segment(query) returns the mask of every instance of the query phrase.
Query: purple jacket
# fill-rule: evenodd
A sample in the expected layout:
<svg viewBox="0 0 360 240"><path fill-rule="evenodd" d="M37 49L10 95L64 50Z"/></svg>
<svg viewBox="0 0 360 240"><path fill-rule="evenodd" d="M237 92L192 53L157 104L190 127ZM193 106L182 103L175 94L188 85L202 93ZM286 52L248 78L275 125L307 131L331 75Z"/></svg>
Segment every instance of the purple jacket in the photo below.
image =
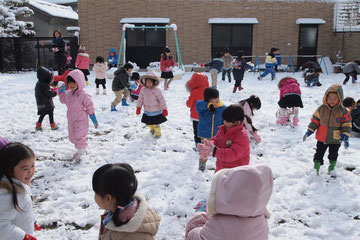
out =
<svg viewBox="0 0 360 240"><path fill-rule="evenodd" d="M280 99L281 99L286 95L292 94L296 94L301 95L301 91L299 85L299 84L296 79L289 77L285 77L278 83L278 87L280 90Z"/></svg>

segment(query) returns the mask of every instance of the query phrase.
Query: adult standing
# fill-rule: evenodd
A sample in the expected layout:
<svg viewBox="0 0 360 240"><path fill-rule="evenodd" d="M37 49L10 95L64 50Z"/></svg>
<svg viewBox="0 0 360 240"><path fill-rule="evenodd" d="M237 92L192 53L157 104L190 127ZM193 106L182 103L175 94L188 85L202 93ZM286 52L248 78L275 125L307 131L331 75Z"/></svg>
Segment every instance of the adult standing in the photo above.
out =
<svg viewBox="0 0 360 240"><path fill-rule="evenodd" d="M56 68L58 72L58 75L62 75L65 69L66 61L65 47L65 43L63 40L60 30L55 30L53 34L52 46L52 50L54 53L54 60Z"/></svg>

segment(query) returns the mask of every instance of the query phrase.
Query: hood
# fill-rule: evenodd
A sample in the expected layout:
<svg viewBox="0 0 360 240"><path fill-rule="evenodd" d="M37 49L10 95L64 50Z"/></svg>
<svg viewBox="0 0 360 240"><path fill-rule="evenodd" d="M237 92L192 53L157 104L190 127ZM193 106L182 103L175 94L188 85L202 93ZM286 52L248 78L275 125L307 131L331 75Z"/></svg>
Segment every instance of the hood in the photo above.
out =
<svg viewBox="0 0 360 240"><path fill-rule="evenodd" d="M86 53L81 53L83 52L79 53L78 52L78 56L86 57L89 58L89 55Z"/></svg>
<svg viewBox="0 0 360 240"><path fill-rule="evenodd" d="M42 66L40 66L37 71L37 77L40 82L43 82L49 84L52 82L53 78L53 73L49 70L46 68Z"/></svg>
<svg viewBox="0 0 360 240"><path fill-rule="evenodd" d="M210 194L207 203L207 212L210 214L217 214L232 215L240 217L253 217L267 214L266 206L271 196L273 185L273 177L271 169L267 166L263 165L248 165L229 169L222 169L215 174L212 180Z"/></svg>
<svg viewBox="0 0 360 240"><path fill-rule="evenodd" d="M101 62L97 62L94 64L98 67L108 66L107 65L107 63L106 62L100 63Z"/></svg>
<svg viewBox="0 0 360 240"><path fill-rule="evenodd" d="M291 77L286 77L282 79L281 79L278 84L278 87L279 89L288 84L292 83L296 83L298 84L297 80Z"/></svg>
<svg viewBox="0 0 360 240"><path fill-rule="evenodd" d="M109 52L112 53L116 53L116 50L113 48L111 48Z"/></svg>
<svg viewBox="0 0 360 240"><path fill-rule="evenodd" d="M189 81L187 81L185 86L188 92L189 91L199 88L205 88L209 87L209 84L208 79L206 75L202 73L194 73Z"/></svg>
<svg viewBox="0 0 360 240"><path fill-rule="evenodd" d="M326 100L326 99L328 95L328 94L332 92L337 93L338 96L340 100L340 103L337 105L341 105L343 101L343 89L341 85L339 84L334 84L329 87L324 95L323 100L323 104L328 106L328 104Z"/></svg>
<svg viewBox="0 0 360 240"><path fill-rule="evenodd" d="M154 84L153 84L152 88L156 88L160 83L160 81L159 79L155 74L151 73L147 73L147 74L140 77L140 83L143 87L147 87L145 85L145 79L148 78L152 79L154 80Z"/></svg>
<svg viewBox="0 0 360 240"><path fill-rule="evenodd" d="M82 71L77 69L72 71L67 75L70 76L76 81L76 82L78 86L78 90L83 90L85 87L85 77Z"/></svg>

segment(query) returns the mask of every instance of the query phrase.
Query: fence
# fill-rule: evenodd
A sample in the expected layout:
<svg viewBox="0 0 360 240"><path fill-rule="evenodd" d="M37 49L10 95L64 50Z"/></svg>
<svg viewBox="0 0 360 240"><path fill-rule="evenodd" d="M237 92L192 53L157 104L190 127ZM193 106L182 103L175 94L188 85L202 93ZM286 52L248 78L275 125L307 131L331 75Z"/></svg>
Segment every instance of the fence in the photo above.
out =
<svg viewBox="0 0 360 240"><path fill-rule="evenodd" d="M23 71L36 69L40 65L44 66L48 68L54 68L54 54L51 50L52 46L52 37L35 37L31 38L0 38L0 72L19 71ZM71 66L74 67L78 48L78 41L76 37L65 37L64 40L66 44L68 52L72 58L71 62Z"/></svg>

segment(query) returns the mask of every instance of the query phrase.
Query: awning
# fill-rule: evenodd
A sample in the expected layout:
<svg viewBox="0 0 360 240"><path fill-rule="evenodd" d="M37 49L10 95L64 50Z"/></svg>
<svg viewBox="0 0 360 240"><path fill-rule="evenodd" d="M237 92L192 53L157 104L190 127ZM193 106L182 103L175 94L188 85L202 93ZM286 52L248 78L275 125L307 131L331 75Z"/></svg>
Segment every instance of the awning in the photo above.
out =
<svg viewBox="0 0 360 240"><path fill-rule="evenodd" d="M258 22L257 18L210 18L208 21L209 24L258 24Z"/></svg>
<svg viewBox="0 0 360 240"><path fill-rule="evenodd" d="M157 23L166 24L170 22L170 19L168 18L146 18L140 17L142 18L122 18L120 21L121 24L130 23Z"/></svg>
<svg viewBox="0 0 360 240"><path fill-rule="evenodd" d="M325 24L326 22L326 21L320 18L299 18L296 20L296 24Z"/></svg>

